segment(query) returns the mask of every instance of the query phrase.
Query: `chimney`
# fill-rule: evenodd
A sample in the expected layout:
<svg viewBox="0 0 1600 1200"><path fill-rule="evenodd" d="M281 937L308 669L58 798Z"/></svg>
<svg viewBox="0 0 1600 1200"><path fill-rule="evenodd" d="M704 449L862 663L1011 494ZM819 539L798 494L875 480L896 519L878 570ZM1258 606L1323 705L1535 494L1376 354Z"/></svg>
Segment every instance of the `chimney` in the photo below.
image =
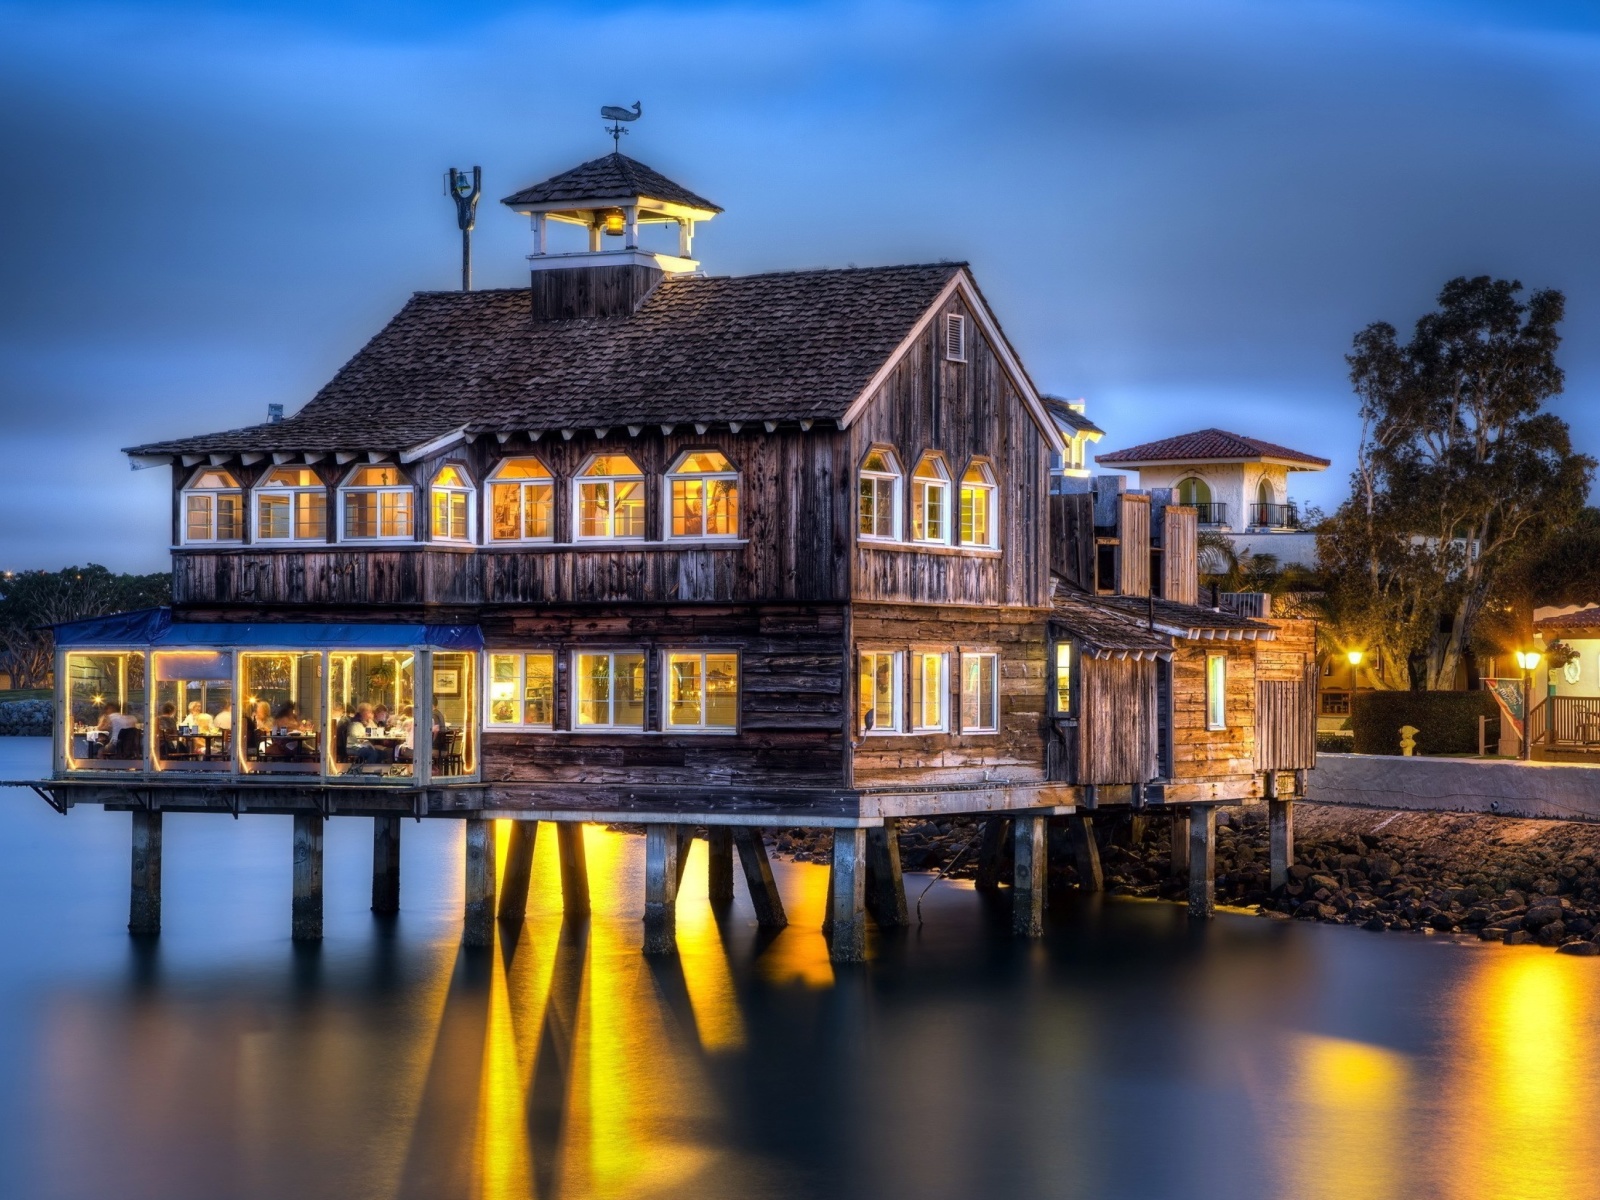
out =
<svg viewBox="0 0 1600 1200"><path fill-rule="evenodd" d="M269 403L268 408L268 423L274 424L282 422L284 418L284 405L280 403Z"/></svg>

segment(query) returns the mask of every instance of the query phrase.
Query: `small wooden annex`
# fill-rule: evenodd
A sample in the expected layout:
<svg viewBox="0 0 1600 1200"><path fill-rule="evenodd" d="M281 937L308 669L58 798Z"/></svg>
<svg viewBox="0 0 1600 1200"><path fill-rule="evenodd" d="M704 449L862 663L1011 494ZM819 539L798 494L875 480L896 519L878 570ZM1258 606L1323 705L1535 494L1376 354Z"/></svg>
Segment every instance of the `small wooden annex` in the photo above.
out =
<svg viewBox="0 0 1600 1200"><path fill-rule="evenodd" d="M1210 912L1211 805L1273 799L1283 824L1312 760L1312 632L1305 622L1274 621L1249 597L1198 603L1195 510L1100 479L1097 490L1051 494L1051 465L1068 444L964 263L705 276L689 256L694 228L722 210L632 159L614 153L517 193L505 202L534 225L531 288L416 294L310 401L286 420L132 447L133 463L171 473L173 610L59 630L56 772L37 786L60 808L97 803L135 813L135 928L158 928L161 812L296 814L296 936L320 937L321 822L332 817L376 817L374 907L395 905L400 817L467 821L467 941L484 943L495 912L494 819L516 820L507 888L524 890L535 821L558 823L569 903L586 906L578 824L623 819L647 825L646 949L669 950L681 848L692 829L710 831L714 897L730 896L735 845L761 921L784 921L758 829L802 825L835 829L832 941L836 958L861 958L867 907L882 924L905 920L893 822L917 814L975 814L1011 824L1018 930L1040 930L1046 821L1117 806L1190 812L1192 908ZM676 234L670 253L645 248L651 225ZM557 234L575 225L584 244L558 253ZM501 916L521 913L518 897L501 895Z"/></svg>

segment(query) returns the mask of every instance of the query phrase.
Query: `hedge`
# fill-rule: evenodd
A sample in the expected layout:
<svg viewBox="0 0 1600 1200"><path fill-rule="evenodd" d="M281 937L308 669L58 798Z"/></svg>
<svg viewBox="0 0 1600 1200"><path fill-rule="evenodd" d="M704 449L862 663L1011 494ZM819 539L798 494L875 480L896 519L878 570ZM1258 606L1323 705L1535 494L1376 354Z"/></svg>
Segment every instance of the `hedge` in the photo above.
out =
<svg viewBox="0 0 1600 1200"><path fill-rule="evenodd" d="M1479 744L1478 719L1481 714L1497 721L1499 710L1494 697L1487 691L1381 692L1358 692L1350 719L1356 754L1400 755L1400 727L1410 725L1419 730L1415 740L1417 754L1450 754L1477 755Z"/></svg>
<svg viewBox="0 0 1600 1200"><path fill-rule="evenodd" d="M53 705L50 700L20 700L0 703L0 736L51 736Z"/></svg>

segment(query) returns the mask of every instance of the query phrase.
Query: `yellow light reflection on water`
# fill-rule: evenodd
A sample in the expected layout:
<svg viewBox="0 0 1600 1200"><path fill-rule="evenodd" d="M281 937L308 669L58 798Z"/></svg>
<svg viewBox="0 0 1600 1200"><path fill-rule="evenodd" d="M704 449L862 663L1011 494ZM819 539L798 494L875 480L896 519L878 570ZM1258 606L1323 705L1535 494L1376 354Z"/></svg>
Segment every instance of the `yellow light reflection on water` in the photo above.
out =
<svg viewBox="0 0 1600 1200"><path fill-rule="evenodd" d="M692 1008L700 1046L707 1051L722 1051L743 1047L746 1038L722 933L707 897L706 878L708 854L704 841L695 841L692 846L678 901L677 936L681 969Z"/></svg>
<svg viewBox="0 0 1600 1200"><path fill-rule="evenodd" d="M758 961L762 978L771 983L798 982L813 988L831 987L835 981L827 943L820 930L827 908L829 869L824 865L795 863L784 874L784 903L789 923L776 937Z"/></svg>
<svg viewBox="0 0 1600 1200"><path fill-rule="evenodd" d="M1292 1127L1284 1136L1288 1182L1283 1194L1307 1200L1383 1200L1404 1195L1403 1179L1411 1138L1407 1099L1408 1067L1403 1055L1363 1042L1307 1035L1294 1048L1292 1096L1298 1103L1288 1112Z"/></svg>

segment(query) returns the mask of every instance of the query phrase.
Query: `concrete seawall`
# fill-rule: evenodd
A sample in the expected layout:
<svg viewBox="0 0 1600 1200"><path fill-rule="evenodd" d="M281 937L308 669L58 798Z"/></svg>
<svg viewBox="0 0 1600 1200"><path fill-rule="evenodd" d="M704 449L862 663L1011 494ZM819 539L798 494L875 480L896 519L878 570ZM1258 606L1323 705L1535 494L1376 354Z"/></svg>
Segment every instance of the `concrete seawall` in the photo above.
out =
<svg viewBox="0 0 1600 1200"><path fill-rule="evenodd" d="M1600 822L1600 767L1554 763L1527 763L1516 761L1335 754L1318 754L1316 769L1308 774L1307 800L1313 803L1417 811L1474 813Z"/></svg>

